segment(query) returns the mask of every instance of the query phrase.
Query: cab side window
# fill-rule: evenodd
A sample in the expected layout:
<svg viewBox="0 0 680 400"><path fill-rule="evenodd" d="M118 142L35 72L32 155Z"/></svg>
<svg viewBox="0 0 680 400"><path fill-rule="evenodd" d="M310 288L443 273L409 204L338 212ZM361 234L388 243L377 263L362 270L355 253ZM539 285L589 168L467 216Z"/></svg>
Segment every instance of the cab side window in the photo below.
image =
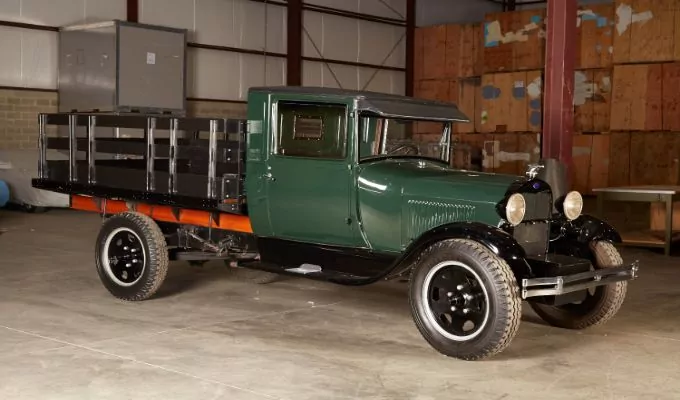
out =
<svg viewBox="0 0 680 400"><path fill-rule="evenodd" d="M347 113L347 105L337 104L288 102L280 101L278 105L278 111L279 119L278 123L277 154L287 156L308 157L330 159L345 159L347 149L347 131L346 127Z"/></svg>

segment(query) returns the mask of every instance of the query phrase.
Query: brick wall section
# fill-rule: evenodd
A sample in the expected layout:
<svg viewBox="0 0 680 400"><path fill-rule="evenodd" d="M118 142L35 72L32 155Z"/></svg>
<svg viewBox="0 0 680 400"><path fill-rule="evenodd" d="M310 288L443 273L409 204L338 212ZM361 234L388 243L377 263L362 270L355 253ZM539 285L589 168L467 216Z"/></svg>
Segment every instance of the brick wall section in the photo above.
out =
<svg viewBox="0 0 680 400"><path fill-rule="evenodd" d="M21 149L37 149L38 127L38 113L43 112L57 112L57 92L48 92L17 90L6 90L0 89L0 149L6 150Z"/></svg>
<svg viewBox="0 0 680 400"><path fill-rule="evenodd" d="M56 92L47 92L23 90L12 90L0 89L0 149L4 150L23 149L35 149L37 145L38 131L38 112L58 112L58 96ZM203 101L187 101L187 114L191 116L231 118L246 118L247 104L238 103Z"/></svg>

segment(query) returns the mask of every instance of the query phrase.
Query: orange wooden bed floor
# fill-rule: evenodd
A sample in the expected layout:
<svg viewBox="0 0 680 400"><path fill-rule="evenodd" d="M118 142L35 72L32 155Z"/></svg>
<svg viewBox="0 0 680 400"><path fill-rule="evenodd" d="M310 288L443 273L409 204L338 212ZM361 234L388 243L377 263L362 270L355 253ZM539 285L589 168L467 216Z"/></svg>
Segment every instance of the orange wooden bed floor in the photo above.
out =
<svg viewBox="0 0 680 400"><path fill-rule="evenodd" d="M159 205L152 205L141 203L135 203L135 209L130 208L127 202L121 200L99 199L92 197L77 195L71 195L71 208L84 211L91 211L100 213L111 214L119 213L129 211L135 211L146 215L157 221L207 227L239 232L252 233L252 229L249 217L224 213L220 213L218 218L211 218L211 213L207 211L190 209L181 209L177 212L173 213L173 208L169 206Z"/></svg>

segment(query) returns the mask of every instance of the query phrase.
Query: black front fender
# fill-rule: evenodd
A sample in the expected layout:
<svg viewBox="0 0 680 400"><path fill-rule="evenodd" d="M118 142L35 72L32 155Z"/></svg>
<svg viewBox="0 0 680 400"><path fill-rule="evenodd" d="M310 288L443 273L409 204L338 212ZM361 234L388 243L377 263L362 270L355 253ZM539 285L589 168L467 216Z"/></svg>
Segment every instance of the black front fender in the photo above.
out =
<svg viewBox="0 0 680 400"><path fill-rule="evenodd" d="M622 240L620 234L609 224L595 217L588 215L583 215L573 221L564 223L563 228L563 234L567 239L576 241L582 244L586 244L598 240L605 240L620 244Z"/></svg>
<svg viewBox="0 0 680 400"><path fill-rule="evenodd" d="M417 256L428 247L438 241L449 239L469 239L480 243L492 251L492 252L512 265L525 258L526 254L524 250L511 234L497 227L477 222L459 222L442 225L427 231L411 243L403 253L396 264L399 270L410 267L410 265Z"/></svg>

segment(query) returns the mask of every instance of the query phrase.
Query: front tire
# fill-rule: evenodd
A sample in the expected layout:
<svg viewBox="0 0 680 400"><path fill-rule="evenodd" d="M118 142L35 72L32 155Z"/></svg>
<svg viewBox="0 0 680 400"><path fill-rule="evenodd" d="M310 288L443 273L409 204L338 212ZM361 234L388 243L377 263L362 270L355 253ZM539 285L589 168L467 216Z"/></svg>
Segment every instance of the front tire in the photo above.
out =
<svg viewBox="0 0 680 400"><path fill-rule="evenodd" d="M603 324L615 316L621 308L627 292L627 281L620 281L608 285L596 287L592 292L588 292L585 299L579 303L573 303L560 306L552 306L536 303L531 303L532 308L538 316L551 325L562 328L579 330ZM623 263L622 257L612 243L604 241L590 242L590 248L596 269L620 267Z"/></svg>
<svg viewBox="0 0 680 400"><path fill-rule="evenodd" d="M104 223L97 238L96 251L96 266L100 279L109 292L117 298L127 301L140 301L148 299L155 294L165 279L167 272L169 260L167 246L164 235L154 220L143 214L135 212L124 212L112 216Z"/></svg>
<svg viewBox="0 0 680 400"><path fill-rule="evenodd" d="M409 298L414 321L421 334L432 347L444 355L465 360L479 360L491 357L503 351L517 334L521 317L521 300L517 283L513 273L508 264L481 244L470 240L451 239L439 242L428 248L417 263L411 276Z"/></svg>

